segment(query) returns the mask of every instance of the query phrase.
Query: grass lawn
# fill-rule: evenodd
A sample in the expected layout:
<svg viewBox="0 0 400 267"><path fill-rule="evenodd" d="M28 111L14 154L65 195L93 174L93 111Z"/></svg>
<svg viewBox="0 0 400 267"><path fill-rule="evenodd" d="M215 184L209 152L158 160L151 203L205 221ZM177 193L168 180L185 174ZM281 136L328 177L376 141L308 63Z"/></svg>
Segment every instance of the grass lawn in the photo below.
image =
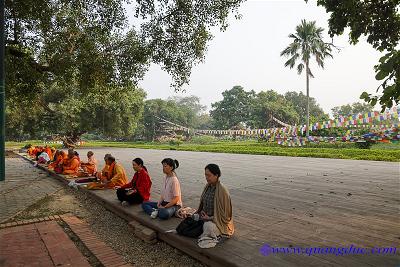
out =
<svg viewBox="0 0 400 267"><path fill-rule="evenodd" d="M327 158L352 159L361 160L391 161L396 162L400 162L400 144L389 144L381 143L375 144L369 149L363 149L355 148L354 144L339 144L335 145L327 144L313 145L310 147L284 147L273 144L268 144L263 142L253 141L216 141L205 144L191 143L182 143L178 145L175 144L151 142L121 142L99 141L88 141L82 147L108 147L133 148L171 150L196 151L223 153L253 154L262 155L270 155L285 156L304 157ZM31 144L42 145L43 141L33 140L32 141L20 143L16 142L6 142L7 149L14 148L20 148L29 143Z"/></svg>

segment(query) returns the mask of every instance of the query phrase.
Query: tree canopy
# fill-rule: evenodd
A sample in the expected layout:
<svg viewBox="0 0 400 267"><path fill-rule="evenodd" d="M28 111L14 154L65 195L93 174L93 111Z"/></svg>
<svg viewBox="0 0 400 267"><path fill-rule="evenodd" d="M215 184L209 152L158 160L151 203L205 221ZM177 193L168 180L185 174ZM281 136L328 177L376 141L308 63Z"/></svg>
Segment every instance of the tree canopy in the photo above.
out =
<svg viewBox="0 0 400 267"><path fill-rule="evenodd" d="M137 0L126 6L128 0L81 0L77 1L65 0L5 0L6 55L7 135L16 132L31 133L31 137L36 137L46 133L67 133L73 131L99 131L111 136L128 135L132 133L143 109L145 93L137 87L137 82L142 79L151 62L157 63L172 76L175 88L179 89L183 84L188 82L192 66L203 60L208 43L212 37L210 32L212 27L219 26L223 31L227 26L227 18L239 5L241 1L145 1ZM138 24L128 25L125 6L133 10ZM32 112L27 114L28 107ZM109 124L106 128L104 121Z"/></svg>
<svg viewBox="0 0 400 267"><path fill-rule="evenodd" d="M362 114L370 112L372 112L374 107L369 104L365 103L356 102L352 104L343 105L332 108L332 113L334 118L338 118L340 116L348 116L361 113Z"/></svg>
<svg viewBox="0 0 400 267"><path fill-rule="evenodd" d="M400 0L379 0L369 1L349 0L345 1L329 0L318 0L317 4L324 7L330 15L329 22L329 33L332 37L336 35L341 35L347 27L350 29L349 37L352 44L356 44L361 36L367 36L367 42L379 51L386 51L386 53L375 67L376 75L376 79L383 82L375 91L383 93L376 95L369 94L364 91L359 97L374 106L379 101L383 111L386 107L392 107L393 103L398 104L400 101L400 53L398 46L400 39L400 14L399 10Z"/></svg>
<svg viewBox="0 0 400 267"><path fill-rule="evenodd" d="M223 99L212 104L212 109L210 112L214 125L214 129L229 129L235 126L242 125L252 128L268 128L275 124L271 120L271 116L285 123L292 125L304 125L306 121L305 111L307 106L307 98L304 94L295 92L287 92L284 96L273 90L262 91L256 94L253 90L246 92L242 86L234 86L231 90L227 90L222 93ZM328 119L328 115L324 113L312 96L309 100L310 104L310 115L312 123Z"/></svg>

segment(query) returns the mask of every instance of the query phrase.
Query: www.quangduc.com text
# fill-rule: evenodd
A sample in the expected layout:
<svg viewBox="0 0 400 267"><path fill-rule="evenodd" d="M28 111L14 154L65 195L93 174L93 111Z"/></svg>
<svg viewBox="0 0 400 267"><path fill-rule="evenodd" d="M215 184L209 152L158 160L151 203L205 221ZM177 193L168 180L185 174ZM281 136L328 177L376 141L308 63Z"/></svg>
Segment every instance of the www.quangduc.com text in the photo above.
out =
<svg viewBox="0 0 400 267"><path fill-rule="evenodd" d="M355 255L396 255L397 249L396 247L376 247L368 248L351 245L347 247L273 247L268 244L264 244L260 249L261 254L265 256L282 254L286 254L309 255L307 256L316 255L334 255L338 256Z"/></svg>

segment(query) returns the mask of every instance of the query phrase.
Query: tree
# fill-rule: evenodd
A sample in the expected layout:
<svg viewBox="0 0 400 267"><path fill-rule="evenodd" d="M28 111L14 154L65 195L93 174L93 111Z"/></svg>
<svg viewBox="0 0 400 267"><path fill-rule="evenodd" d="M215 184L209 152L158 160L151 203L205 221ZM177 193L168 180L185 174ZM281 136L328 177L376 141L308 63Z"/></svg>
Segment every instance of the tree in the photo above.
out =
<svg viewBox="0 0 400 267"><path fill-rule="evenodd" d="M298 74L301 74L305 66L306 80L307 104L307 128L306 135L309 135L310 116L309 111L309 79L314 77L310 68L310 60L313 55L317 63L320 67L324 68L324 58L333 56L329 53L332 51L332 44L326 43L322 40L322 33L324 29L316 26L316 21L307 22L306 20L302 20L300 25L296 26L296 34L290 34L289 38L293 38L293 42L281 52L280 56L290 57L285 63L285 67L289 66L290 68L294 67L297 61L302 61L297 66Z"/></svg>
<svg viewBox="0 0 400 267"><path fill-rule="evenodd" d="M290 91L285 94L285 99L290 102L299 116L299 121L300 125L305 125L307 121L307 116L306 118L307 111L306 106L307 108L307 96L302 93L303 92L298 93L294 91ZM315 98L310 97L308 98L309 104L309 111L311 119L310 118L310 123L319 122L323 121L328 119L329 117L322 109L317 103Z"/></svg>
<svg viewBox="0 0 400 267"><path fill-rule="evenodd" d="M213 103L212 105L212 110L210 111L210 115L214 122L214 127L221 129L228 129L241 123L247 124L251 119L251 109L253 105L255 97L255 91L246 92L241 86L234 86L231 90L227 90L222 93L223 97L221 101Z"/></svg>
<svg viewBox="0 0 400 267"><path fill-rule="evenodd" d="M81 129L88 125L92 126L90 130L97 131L102 130L98 123L84 122L78 114L87 106L92 98L100 99L108 94L112 100L115 94L110 91L115 90L135 103L143 97L143 92L137 88L137 82L144 76L151 62L157 63L173 77L173 84L178 89L189 80L190 72L193 64L203 61L208 42L212 39L211 27L218 26L223 30L227 27L226 18L231 12L235 11L241 1L137 1L132 3L138 23L129 28L124 8L125 0L110 0L106 1L88 0L83 1L59 0L5 0L6 70L6 90L8 105L22 109L8 108L8 118L16 118L16 114L21 113L24 106L36 107L36 116L48 116L68 106L70 111L75 111L74 116L69 116L67 121L61 121L61 125L72 122L71 129ZM137 118L141 115L139 106L135 106L132 110L124 111ZM103 113L98 111L95 120L104 121ZM124 110L120 103L115 103L113 110ZM7 119L9 130L13 124ZM36 117L35 122L41 121L40 117ZM120 134L125 134L121 128Z"/></svg>
<svg viewBox="0 0 400 267"><path fill-rule="evenodd" d="M338 118L340 116L348 116L361 113L362 114L370 112L372 112L374 107L369 104L365 103L356 102L351 105L350 104L339 106L332 108L332 113L334 118Z"/></svg>
<svg viewBox="0 0 400 267"><path fill-rule="evenodd" d="M400 53L398 46L400 39L400 23L399 0L383 0L367 1L349 0L345 1L329 0L318 0L317 4L324 7L330 15L329 22L329 33L331 37L343 34L345 28L350 27L349 37L352 44L356 44L362 35L367 36L367 42L379 51L387 51L385 55L381 58L375 68L377 80L383 80L382 84L377 88L378 93L382 87L382 95L374 96L364 91L360 97L373 106L379 101L382 107L382 111L387 107L392 107L393 103L399 104L400 100Z"/></svg>
<svg viewBox="0 0 400 267"><path fill-rule="evenodd" d="M299 123L299 115L291 103L285 99L285 97L272 90L262 91L259 93L257 95L252 108L252 121L251 126L254 128L268 128L271 127L267 124L271 122L272 116L278 119L287 124L294 125Z"/></svg>

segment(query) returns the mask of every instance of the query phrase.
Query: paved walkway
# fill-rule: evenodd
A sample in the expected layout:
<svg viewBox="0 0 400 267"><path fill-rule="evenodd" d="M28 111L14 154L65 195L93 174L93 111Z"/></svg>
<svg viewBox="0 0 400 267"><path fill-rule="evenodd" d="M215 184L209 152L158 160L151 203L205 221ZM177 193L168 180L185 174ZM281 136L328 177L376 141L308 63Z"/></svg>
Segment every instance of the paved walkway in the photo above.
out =
<svg viewBox="0 0 400 267"><path fill-rule="evenodd" d="M9 267L18 266L36 266L40 267L55 266L90 266L85 257L80 252L69 237L55 221L48 221L39 223L7 228L0 230L0 266L5 266Z"/></svg>
<svg viewBox="0 0 400 267"><path fill-rule="evenodd" d="M25 209L46 196L55 192L64 186L51 177L47 173L36 168L25 160L21 158L6 158L6 174L5 181L0 181L0 223L6 221L17 213Z"/></svg>

